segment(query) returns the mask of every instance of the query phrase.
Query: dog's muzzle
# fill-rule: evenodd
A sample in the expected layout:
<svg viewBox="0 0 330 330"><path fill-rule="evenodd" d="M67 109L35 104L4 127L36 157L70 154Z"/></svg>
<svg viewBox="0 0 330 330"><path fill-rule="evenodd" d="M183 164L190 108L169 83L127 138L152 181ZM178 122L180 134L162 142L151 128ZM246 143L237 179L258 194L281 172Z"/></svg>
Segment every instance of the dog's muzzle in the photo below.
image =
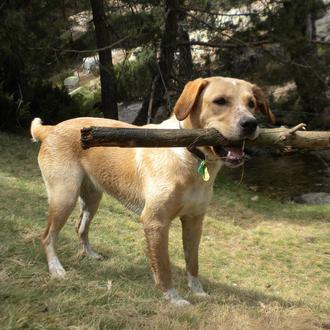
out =
<svg viewBox="0 0 330 330"><path fill-rule="evenodd" d="M221 145L215 146L213 148L214 153L223 161L226 166L234 168L243 165L245 161L249 158L244 151L245 141L247 139L253 140L258 136L259 132L257 120L253 117L245 116L238 121L238 128L239 134L232 139L228 138L228 142L225 146ZM219 130L220 134L222 132Z"/></svg>
<svg viewBox="0 0 330 330"><path fill-rule="evenodd" d="M254 135L257 129L258 125L257 120L253 117L243 117L239 122L243 135L247 137Z"/></svg>
<svg viewBox="0 0 330 330"><path fill-rule="evenodd" d="M213 149L215 153L219 156L226 166L234 168L243 165L243 164L247 158L245 153L244 150L244 141L239 142L239 143L235 142L235 145L231 146L214 146ZM237 144L242 144L240 145Z"/></svg>

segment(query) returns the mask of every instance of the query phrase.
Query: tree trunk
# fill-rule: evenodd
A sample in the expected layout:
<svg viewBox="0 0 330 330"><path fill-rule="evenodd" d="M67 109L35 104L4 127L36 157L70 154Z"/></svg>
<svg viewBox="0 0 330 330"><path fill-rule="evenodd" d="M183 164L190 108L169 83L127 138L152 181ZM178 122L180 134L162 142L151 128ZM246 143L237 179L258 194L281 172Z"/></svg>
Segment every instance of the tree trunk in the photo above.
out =
<svg viewBox="0 0 330 330"><path fill-rule="evenodd" d="M285 29L281 31L283 32L282 45L289 54L292 63L290 69L294 80L297 86L297 90L300 97L300 102L304 115L302 119L310 121L315 113L321 113L328 103L326 95L327 86L326 85L325 71L326 69L322 63L318 55L316 45L311 42L311 38L313 34L314 24L312 20L318 8L318 1L303 0L299 1L288 1L283 3L283 10L281 14L283 20L287 17Z"/></svg>
<svg viewBox="0 0 330 330"><path fill-rule="evenodd" d="M160 54L158 64L157 62L158 69L155 73L150 88L150 93L144 100L142 108L133 124L138 125L146 124L149 119L152 123L157 123L167 118L171 112L171 106L169 100L170 95L168 93L171 89L171 78L173 74L174 56L177 49L177 40L179 37L179 27L178 23L180 19L179 15L182 15L182 10L183 0L164 0L164 18L165 25L160 44ZM151 98L153 102L149 102ZM185 55L189 58L188 54ZM188 66L190 62L186 65Z"/></svg>
<svg viewBox="0 0 330 330"><path fill-rule="evenodd" d="M168 100L168 89L170 85L171 75L173 71L174 54L176 49L176 43L178 35L178 0L165 0L165 26L160 45L160 55L158 64L159 72L157 72L158 78L156 81L154 90L153 101L151 116L151 121L156 122L154 119L157 110L160 106L164 106L163 114L159 117L167 117L170 113L170 108Z"/></svg>
<svg viewBox="0 0 330 330"><path fill-rule="evenodd" d="M181 44L178 48L180 56L179 71L179 76L182 80L187 81L191 80L193 75L193 61L191 52L191 48L189 34L185 29L181 28L179 32L179 36Z"/></svg>
<svg viewBox="0 0 330 330"><path fill-rule="evenodd" d="M101 86L102 108L103 113L106 118L118 119L118 112L116 96L117 84L112 61L112 53L110 48L99 51L99 56L100 76ZM95 30L96 43L98 48L102 48L111 45L111 40L107 25L103 0L90 0L93 15L93 19Z"/></svg>

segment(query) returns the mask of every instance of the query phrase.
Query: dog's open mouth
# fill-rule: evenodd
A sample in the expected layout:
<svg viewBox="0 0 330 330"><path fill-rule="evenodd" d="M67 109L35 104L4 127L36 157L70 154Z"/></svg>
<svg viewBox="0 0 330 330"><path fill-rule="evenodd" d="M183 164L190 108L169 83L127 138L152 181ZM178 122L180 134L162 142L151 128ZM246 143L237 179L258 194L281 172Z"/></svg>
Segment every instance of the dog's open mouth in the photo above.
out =
<svg viewBox="0 0 330 330"><path fill-rule="evenodd" d="M242 141L238 146L236 141L235 146L214 146L213 149L216 154L224 161L225 165L229 166L230 167L237 167L243 164L246 158L246 155L244 151L244 141Z"/></svg>

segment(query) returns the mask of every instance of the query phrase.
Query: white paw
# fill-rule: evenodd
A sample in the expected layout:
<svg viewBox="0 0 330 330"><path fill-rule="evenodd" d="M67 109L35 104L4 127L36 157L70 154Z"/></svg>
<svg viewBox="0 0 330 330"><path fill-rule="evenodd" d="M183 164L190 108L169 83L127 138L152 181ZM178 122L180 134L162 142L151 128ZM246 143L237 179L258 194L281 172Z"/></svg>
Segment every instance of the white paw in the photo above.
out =
<svg viewBox="0 0 330 330"><path fill-rule="evenodd" d="M210 296L209 294L204 291L202 292L193 292L196 297L201 298L209 298Z"/></svg>
<svg viewBox="0 0 330 330"><path fill-rule="evenodd" d="M205 292L199 279L198 278L193 276L188 272L187 276L188 278L188 286L192 291L194 295L198 297L205 298L209 297L209 295Z"/></svg>
<svg viewBox="0 0 330 330"><path fill-rule="evenodd" d="M88 252L86 251L85 251L88 256L94 259L101 260L105 259L104 258L104 256L92 250Z"/></svg>
<svg viewBox="0 0 330 330"><path fill-rule="evenodd" d="M49 262L48 264L50 275L51 273L51 277L58 278L64 278L66 273L65 269L64 269L59 260L57 257L53 257Z"/></svg>
<svg viewBox="0 0 330 330"><path fill-rule="evenodd" d="M184 306L189 306L191 305L189 301L186 300L181 298L181 299L176 300L172 300L170 301L172 305L173 303L174 305L183 307Z"/></svg>
<svg viewBox="0 0 330 330"><path fill-rule="evenodd" d="M105 257L100 254L96 252L88 245L84 245L84 251L86 255L94 259L101 260L105 259L103 258Z"/></svg>
<svg viewBox="0 0 330 330"><path fill-rule="evenodd" d="M178 306L186 306L190 305L189 301L186 300L180 297L180 296L174 288L172 288L164 292L164 297L167 301L168 299L170 303L175 305Z"/></svg>

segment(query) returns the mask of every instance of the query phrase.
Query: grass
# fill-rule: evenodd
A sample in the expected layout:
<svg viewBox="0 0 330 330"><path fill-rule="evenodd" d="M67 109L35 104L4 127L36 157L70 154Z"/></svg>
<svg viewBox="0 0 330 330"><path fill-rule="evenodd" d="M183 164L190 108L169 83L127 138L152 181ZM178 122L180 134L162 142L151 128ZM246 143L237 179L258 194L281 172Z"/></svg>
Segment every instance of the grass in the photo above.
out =
<svg viewBox="0 0 330 330"><path fill-rule="evenodd" d="M190 295L186 287L179 221L174 221L171 229L170 250L173 266L174 282L179 292L194 304L190 307L181 309L168 305L154 286L146 255L143 231L138 218L109 197L105 197L91 228L91 241L95 249L108 257L103 262L81 257L79 244L74 231L74 222L78 214L77 209L61 232L58 251L60 258L68 273L66 280L49 279L46 262L39 238L45 226L47 209L47 198L37 164L38 144L33 144L26 138L0 133L0 263L0 329L133 329L137 328L156 329L313 329L330 328L330 235L329 230L330 206L309 206L273 201L259 194L259 201L250 200L255 194L220 177L216 184L215 194L206 219L201 247L200 264L201 279L211 296L209 300L198 300Z"/></svg>

